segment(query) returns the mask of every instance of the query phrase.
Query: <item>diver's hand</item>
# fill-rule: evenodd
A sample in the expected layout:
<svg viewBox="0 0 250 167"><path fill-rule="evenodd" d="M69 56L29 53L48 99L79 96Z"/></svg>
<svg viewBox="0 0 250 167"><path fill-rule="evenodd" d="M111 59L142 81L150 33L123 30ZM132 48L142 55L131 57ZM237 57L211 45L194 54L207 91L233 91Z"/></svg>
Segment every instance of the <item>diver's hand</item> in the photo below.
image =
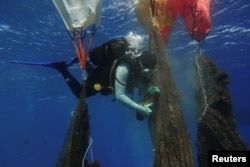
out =
<svg viewBox="0 0 250 167"><path fill-rule="evenodd" d="M139 104L136 111L140 114L145 117L148 117L152 112L153 111L149 108L154 104L152 103L151 103L144 105L145 106L140 105Z"/></svg>

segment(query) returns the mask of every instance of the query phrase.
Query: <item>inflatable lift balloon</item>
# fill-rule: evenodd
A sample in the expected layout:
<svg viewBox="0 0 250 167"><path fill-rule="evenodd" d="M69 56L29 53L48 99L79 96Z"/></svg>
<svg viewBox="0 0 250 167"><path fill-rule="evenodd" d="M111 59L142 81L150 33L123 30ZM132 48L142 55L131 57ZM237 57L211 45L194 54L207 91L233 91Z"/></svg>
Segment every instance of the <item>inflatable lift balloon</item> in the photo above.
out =
<svg viewBox="0 0 250 167"><path fill-rule="evenodd" d="M53 2L56 8L64 22L68 31L80 30L84 30L89 27L89 26L94 24L97 28L100 24L102 0L53 0Z"/></svg>
<svg viewBox="0 0 250 167"><path fill-rule="evenodd" d="M210 8L210 0L149 0L151 1L146 0L142 0L138 5L138 12L137 14L138 20L144 28L149 35L151 35L152 29L156 29L160 34L164 42L167 43L174 21L180 16L184 19L186 26L187 30L190 34L192 38L198 41L203 41L211 29Z"/></svg>

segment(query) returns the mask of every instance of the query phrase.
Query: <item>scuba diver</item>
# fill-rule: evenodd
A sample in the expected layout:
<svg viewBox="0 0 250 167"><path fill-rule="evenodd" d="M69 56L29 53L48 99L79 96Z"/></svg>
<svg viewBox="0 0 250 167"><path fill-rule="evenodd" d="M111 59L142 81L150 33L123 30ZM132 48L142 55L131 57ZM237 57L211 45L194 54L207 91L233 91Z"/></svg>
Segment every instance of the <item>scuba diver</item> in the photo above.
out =
<svg viewBox="0 0 250 167"><path fill-rule="evenodd" d="M153 96L157 97L161 91L155 86L151 85L150 81L152 75L156 70L156 56L150 50L138 51L140 43L142 43L142 37L136 35L130 34L124 37L115 38L93 49L89 52L88 59L86 63L86 69L88 76L85 83L86 98L87 97L93 96L99 93L105 96L114 93L116 100L136 111L136 118L141 121L144 117L148 117L152 112L153 103L146 104L142 105L135 102L125 94L129 93L133 95L134 88L138 88L139 92L139 95L148 96ZM67 67L79 61L75 57L70 63L62 62L54 62L44 66L51 67L57 70L63 77L75 96L79 98L82 89L82 85L69 71Z"/></svg>

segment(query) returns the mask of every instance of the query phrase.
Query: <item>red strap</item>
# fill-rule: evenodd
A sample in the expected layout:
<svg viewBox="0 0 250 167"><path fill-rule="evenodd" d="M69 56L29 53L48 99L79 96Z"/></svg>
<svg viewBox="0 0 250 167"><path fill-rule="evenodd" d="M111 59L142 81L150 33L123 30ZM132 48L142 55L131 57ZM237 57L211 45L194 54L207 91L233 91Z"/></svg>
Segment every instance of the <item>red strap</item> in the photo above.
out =
<svg viewBox="0 0 250 167"><path fill-rule="evenodd" d="M77 39L77 42L73 40L72 40L74 48L76 52L79 62L81 69L85 69L86 65L86 60L87 60L84 49L81 36L78 34L77 37L78 41Z"/></svg>
<svg viewBox="0 0 250 167"><path fill-rule="evenodd" d="M93 36L92 34L89 40L88 47L88 49L86 53L83 46L82 38L78 33L77 37L77 41L73 40L72 40L74 48L76 52L79 62L81 69L85 70L84 69L86 68L86 64L88 53L91 47L93 40Z"/></svg>

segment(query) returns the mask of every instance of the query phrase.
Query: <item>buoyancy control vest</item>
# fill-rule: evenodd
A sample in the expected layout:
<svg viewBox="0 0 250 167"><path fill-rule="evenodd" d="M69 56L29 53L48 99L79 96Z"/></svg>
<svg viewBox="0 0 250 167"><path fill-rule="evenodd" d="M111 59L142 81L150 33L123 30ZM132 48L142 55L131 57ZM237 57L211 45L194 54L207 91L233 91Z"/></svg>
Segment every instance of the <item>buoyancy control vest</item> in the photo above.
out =
<svg viewBox="0 0 250 167"><path fill-rule="evenodd" d="M95 48L89 52L89 58L92 64L96 66L93 70L88 72L89 74L86 84L88 89L92 89L94 95L95 94L99 92L103 95L108 95L114 92L114 83L116 79L115 75L117 66L122 63L126 63L129 67L130 71L127 84L125 85L129 93L130 92L131 92L136 83L135 84L136 78L138 79L140 69L139 68L139 64L135 61L137 60L130 57L131 56L126 55L126 52L129 51L129 45L127 41L123 38L116 38L112 40L108 42L107 42L100 46Z"/></svg>
<svg viewBox="0 0 250 167"><path fill-rule="evenodd" d="M115 38L105 43L100 46L93 49L89 52L89 58L92 63L96 66L101 67L106 67L113 63L115 60L125 55L128 50L129 45L126 39L122 38Z"/></svg>

